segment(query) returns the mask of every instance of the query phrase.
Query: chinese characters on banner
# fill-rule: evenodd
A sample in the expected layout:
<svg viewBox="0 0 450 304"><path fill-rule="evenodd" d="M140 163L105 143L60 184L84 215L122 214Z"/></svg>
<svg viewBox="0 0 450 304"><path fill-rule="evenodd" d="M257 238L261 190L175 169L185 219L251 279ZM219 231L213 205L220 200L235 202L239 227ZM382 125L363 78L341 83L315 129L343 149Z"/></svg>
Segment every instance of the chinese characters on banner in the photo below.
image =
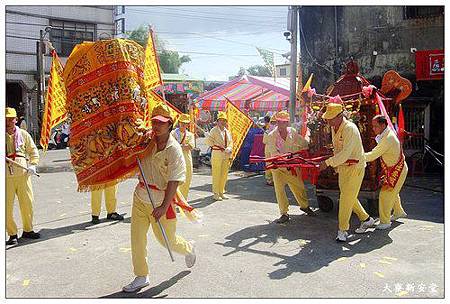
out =
<svg viewBox="0 0 450 304"><path fill-rule="evenodd" d="M45 152L47 149L51 131L51 129L63 121L67 119L66 102L66 90L63 78L63 66L54 49L51 53L52 55L52 60L47 92L45 100L44 112L43 117L40 143Z"/></svg>
<svg viewBox="0 0 450 304"><path fill-rule="evenodd" d="M148 36L148 40L147 45L145 51L144 77L145 90L148 92L154 88L158 86L162 85L162 81L161 76L159 65L157 57L155 45L153 37L153 31L150 29Z"/></svg>
<svg viewBox="0 0 450 304"><path fill-rule="evenodd" d="M151 121L150 117L154 107L158 104L164 102L168 105L171 110L171 115L173 118L175 123L176 119L177 120L181 113L181 111L167 101L166 101L159 95L152 90L150 90L147 94L147 108L144 114L144 119L146 128L150 127Z"/></svg>
<svg viewBox="0 0 450 304"><path fill-rule="evenodd" d="M233 141L233 149L231 159L234 160L249 130L253 123L253 122L250 118L231 102L227 99L226 111L228 120L228 128L231 133Z"/></svg>

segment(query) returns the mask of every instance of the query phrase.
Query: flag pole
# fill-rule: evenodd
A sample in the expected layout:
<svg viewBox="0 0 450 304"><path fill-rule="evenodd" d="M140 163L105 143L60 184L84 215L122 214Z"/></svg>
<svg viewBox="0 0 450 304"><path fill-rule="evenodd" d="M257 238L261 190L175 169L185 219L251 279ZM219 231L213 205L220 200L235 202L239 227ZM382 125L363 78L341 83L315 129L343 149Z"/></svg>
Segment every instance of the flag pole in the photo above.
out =
<svg viewBox="0 0 450 304"><path fill-rule="evenodd" d="M140 172L140 174L144 182L147 193L151 204L152 204L154 210L156 207L151 197L150 189L148 183L147 179L143 170L141 162L139 158L139 157L136 158ZM173 263L175 261L171 250L170 247L166 233L164 228L160 222L159 219L156 219L157 222L161 231L168 251L171 259Z"/></svg>

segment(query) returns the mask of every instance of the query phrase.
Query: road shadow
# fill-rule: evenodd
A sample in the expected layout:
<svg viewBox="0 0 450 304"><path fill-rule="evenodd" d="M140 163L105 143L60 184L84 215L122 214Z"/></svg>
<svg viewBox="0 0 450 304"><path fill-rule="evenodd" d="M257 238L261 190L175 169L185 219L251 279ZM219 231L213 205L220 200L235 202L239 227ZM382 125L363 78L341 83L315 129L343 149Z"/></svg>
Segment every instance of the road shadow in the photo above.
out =
<svg viewBox="0 0 450 304"><path fill-rule="evenodd" d="M179 281L191 273L192 272L186 270L177 274L171 278L167 280L162 282L156 286L152 287L141 292L135 293L126 293L122 291L117 292L112 294L101 297L99 298L164 298L168 296L167 294L158 297L162 292L176 284Z"/></svg>
<svg viewBox="0 0 450 304"><path fill-rule="evenodd" d="M99 224L93 224L89 221L72 225L66 226L50 229L46 228L36 231L40 233L41 237L38 239L29 239L19 238L18 243L14 245L6 246L6 250L10 250L19 247L37 243L72 234L88 232L97 229L103 229L117 224L121 222L129 223L131 217L127 217L122 221L112 221L105 219L101 219ZM120 214L125 215L126 213Z"/></svg>
<svg viewBox="0 0 450 304"><path fill-rule="evenodd" d="M379 249L391 243L393 239L389 238L389 232L403 223L394 222L390 230L376 230L372 228L370 232L363 234L351 234L346 244L335 241L337 222L328 214L318 212L318 216L314 217L303 215L292 215L289 223L285 225L270 223L262 225L250 226L225 237L225 243L216 242L215 244L233 249L223 255L228 256L240 252L259 254L277 258L281 261L273 264L274 270L268 274L269 278L275 280L280 280L288 277L294 273L309 273L317 271L335 261L341 258L345 258ZM358 226L359 222L356 218L352 218L351 233ZM288 244L296 249L288 250L289 254L282 253L283 249Z"/></svg>

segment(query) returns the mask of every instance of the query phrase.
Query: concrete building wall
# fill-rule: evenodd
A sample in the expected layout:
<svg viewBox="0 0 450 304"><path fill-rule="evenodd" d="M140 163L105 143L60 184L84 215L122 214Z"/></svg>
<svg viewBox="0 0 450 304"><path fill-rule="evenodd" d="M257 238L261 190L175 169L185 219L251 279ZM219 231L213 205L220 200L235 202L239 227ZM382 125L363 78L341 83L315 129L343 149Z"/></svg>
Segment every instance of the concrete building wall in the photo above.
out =
<svg viewBox="0 0 450 304"><path fill-rule="evenodd" d="M25 116L28 125L28 129L36 139L39 134L39 122L43 105L38 105L37 88L37 63L36 44L40 37L40 31L51 25L54 20L87 24L93 29L93 39L110 38L114 37L114 21L113 6L13 6L9 5L5 7L6 13L5 19L6 25L6 83L14 86L18 83L22 88L22 94L18 96L7 96L7 104L18 108L19 115ZM48 76L51 63L51 57L48 50L44 57L45 72ZM45 39L51 39L50 33L46 33ZM59 54L64 64L67 58Z"/></svg>

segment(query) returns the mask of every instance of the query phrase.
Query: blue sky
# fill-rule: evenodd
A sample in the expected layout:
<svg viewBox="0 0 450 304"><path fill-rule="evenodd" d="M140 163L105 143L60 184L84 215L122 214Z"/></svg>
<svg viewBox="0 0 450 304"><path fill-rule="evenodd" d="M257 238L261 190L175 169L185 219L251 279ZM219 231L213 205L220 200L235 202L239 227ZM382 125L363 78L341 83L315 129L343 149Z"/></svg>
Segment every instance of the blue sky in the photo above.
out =
<svg viewBox="0 0 450 304"><path fill-rule="evenodd" d="M290 45L282 34L286 29L288 6L126 6L126 30L130 31L143 24L152 24L155 28L158 36L166 42L167 48L178 51L182 55L189 55L192 61L183 65L180 72L202 79L211 80L228 80L229 76L236 75L240 67L247 67L257 64L264 64L257 51L256 46L274 51L276 64L285 63L285 59L280 56L290 50Z"/></svg>

